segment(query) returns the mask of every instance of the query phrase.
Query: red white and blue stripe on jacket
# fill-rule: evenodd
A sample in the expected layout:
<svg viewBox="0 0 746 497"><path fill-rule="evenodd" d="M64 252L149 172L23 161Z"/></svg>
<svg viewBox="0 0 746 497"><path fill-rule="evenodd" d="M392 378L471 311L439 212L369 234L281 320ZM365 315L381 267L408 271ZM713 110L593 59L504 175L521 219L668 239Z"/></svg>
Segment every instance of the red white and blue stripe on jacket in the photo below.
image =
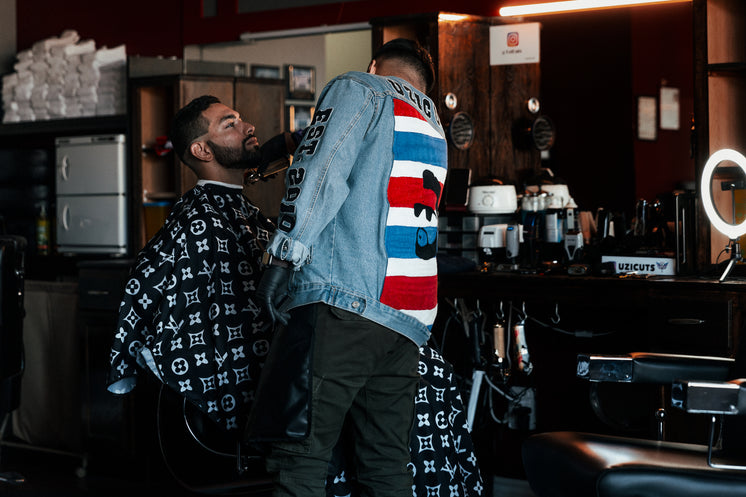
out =
<svg viewBox="0 0 746 497"><path fill-rule="evenodd" d="M388 259L386 273L380 301L385 304L417 319L429 327L433 324L437 310L437 210L446 176L447 158L447 146L444 137L420 113L418 109L404 100L394 99L394 116L393 165L388 187L389 210L387 220L385 242Z"/></svg>

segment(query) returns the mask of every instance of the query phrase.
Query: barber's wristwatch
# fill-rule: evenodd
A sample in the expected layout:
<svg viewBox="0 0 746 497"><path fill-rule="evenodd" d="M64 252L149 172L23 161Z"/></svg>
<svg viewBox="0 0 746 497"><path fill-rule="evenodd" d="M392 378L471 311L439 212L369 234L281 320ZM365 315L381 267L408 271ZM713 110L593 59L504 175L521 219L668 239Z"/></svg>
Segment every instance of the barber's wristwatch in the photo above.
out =
<svg viewBox="0 0 746 497"><path fill-rule="evenodd" d="M289 267L289 263L286 261L275 257L271 254L265 251L262 255L261 262L263 267L268 267L272 265L275 265L283 267Z"/></svg>

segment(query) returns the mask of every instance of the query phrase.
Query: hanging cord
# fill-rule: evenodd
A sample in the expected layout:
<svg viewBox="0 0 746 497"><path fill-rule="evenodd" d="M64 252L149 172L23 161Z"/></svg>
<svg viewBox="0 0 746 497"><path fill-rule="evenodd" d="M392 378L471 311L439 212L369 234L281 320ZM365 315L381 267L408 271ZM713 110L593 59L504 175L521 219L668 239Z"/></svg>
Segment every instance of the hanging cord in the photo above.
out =
<svg viewBox="0 0 746 497"><path fill-rule="evenodd" d="M454 301L446 300L446 302L451 306L451 312L444 325L440 344L438 347L438 352L440 355L444 355L445 347L445 343L447 335L448 330L453 320L462 321L458 308L457 303L458 299L454 299Z"/></svg>
<svg viewBox="0 0 746 497"><path fill-rule="evenodd" d="M470 335L467 335L470 339L472 347L472 365L475 370L484 366L482 358L482 345L484 344L483 331L483 315L480 308L478 299L476 305L476 309L471 314L468 324Z"/></svg>
<svg viewBox="0 0 746 497"><path fill-rule="evenodd" d="M532 390L532 387L524 387L516 394L508 393L499 386L495 384L485 375L485 380L490 388L487 394L487 406L492 420L499 424L504 424L508 422L508 418L510 411L510 406L519 406L522 399L528 392ZM493 395L496 393L509 402L509 404L503 416L499 418L495 412L494 399Z"/></svg>

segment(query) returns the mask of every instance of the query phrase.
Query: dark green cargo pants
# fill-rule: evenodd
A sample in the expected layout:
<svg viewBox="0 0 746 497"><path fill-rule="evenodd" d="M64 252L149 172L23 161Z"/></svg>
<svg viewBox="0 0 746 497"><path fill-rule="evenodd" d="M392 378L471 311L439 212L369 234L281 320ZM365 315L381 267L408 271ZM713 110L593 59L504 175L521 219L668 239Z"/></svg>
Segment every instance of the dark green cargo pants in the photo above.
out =
<svg viewBox="0 0 746 497"><path fill-rule="evenodd" d="M412 341L402 335L359 316L324 304L313 304L315 312L303 313L315 321L313 353L313 387L310 436L302 442L275 443L267 460L267 469L275 475L275 496L324 496L328 464L346 418L351 428L354 444L356 474L363 495L408 497L412 496L412 474L407 466L410 460L409 439L414 413L414 397L419 378L418 371L419 349Z"/></svg>

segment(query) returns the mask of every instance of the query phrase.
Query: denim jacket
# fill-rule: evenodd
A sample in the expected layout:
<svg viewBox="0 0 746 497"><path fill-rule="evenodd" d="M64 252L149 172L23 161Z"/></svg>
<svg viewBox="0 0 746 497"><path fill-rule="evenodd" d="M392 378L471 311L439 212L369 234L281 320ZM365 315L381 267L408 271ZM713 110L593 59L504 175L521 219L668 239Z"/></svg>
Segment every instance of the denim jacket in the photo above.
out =
<svg viewBox="0 0 746 497"><path fill-rule="evenodd" d="M434 102L403 79L350 71L334 79L322 90L312 121L296 151L286 177L286 191L280 207L279 226L266 250L273 256L291 262L295 270L290 282L290 296L283 308L288 309L315 302L322 302L357 314L401 333L420 345L427 341L437 310L437 211L447 170L447 144Z"/></svg>

